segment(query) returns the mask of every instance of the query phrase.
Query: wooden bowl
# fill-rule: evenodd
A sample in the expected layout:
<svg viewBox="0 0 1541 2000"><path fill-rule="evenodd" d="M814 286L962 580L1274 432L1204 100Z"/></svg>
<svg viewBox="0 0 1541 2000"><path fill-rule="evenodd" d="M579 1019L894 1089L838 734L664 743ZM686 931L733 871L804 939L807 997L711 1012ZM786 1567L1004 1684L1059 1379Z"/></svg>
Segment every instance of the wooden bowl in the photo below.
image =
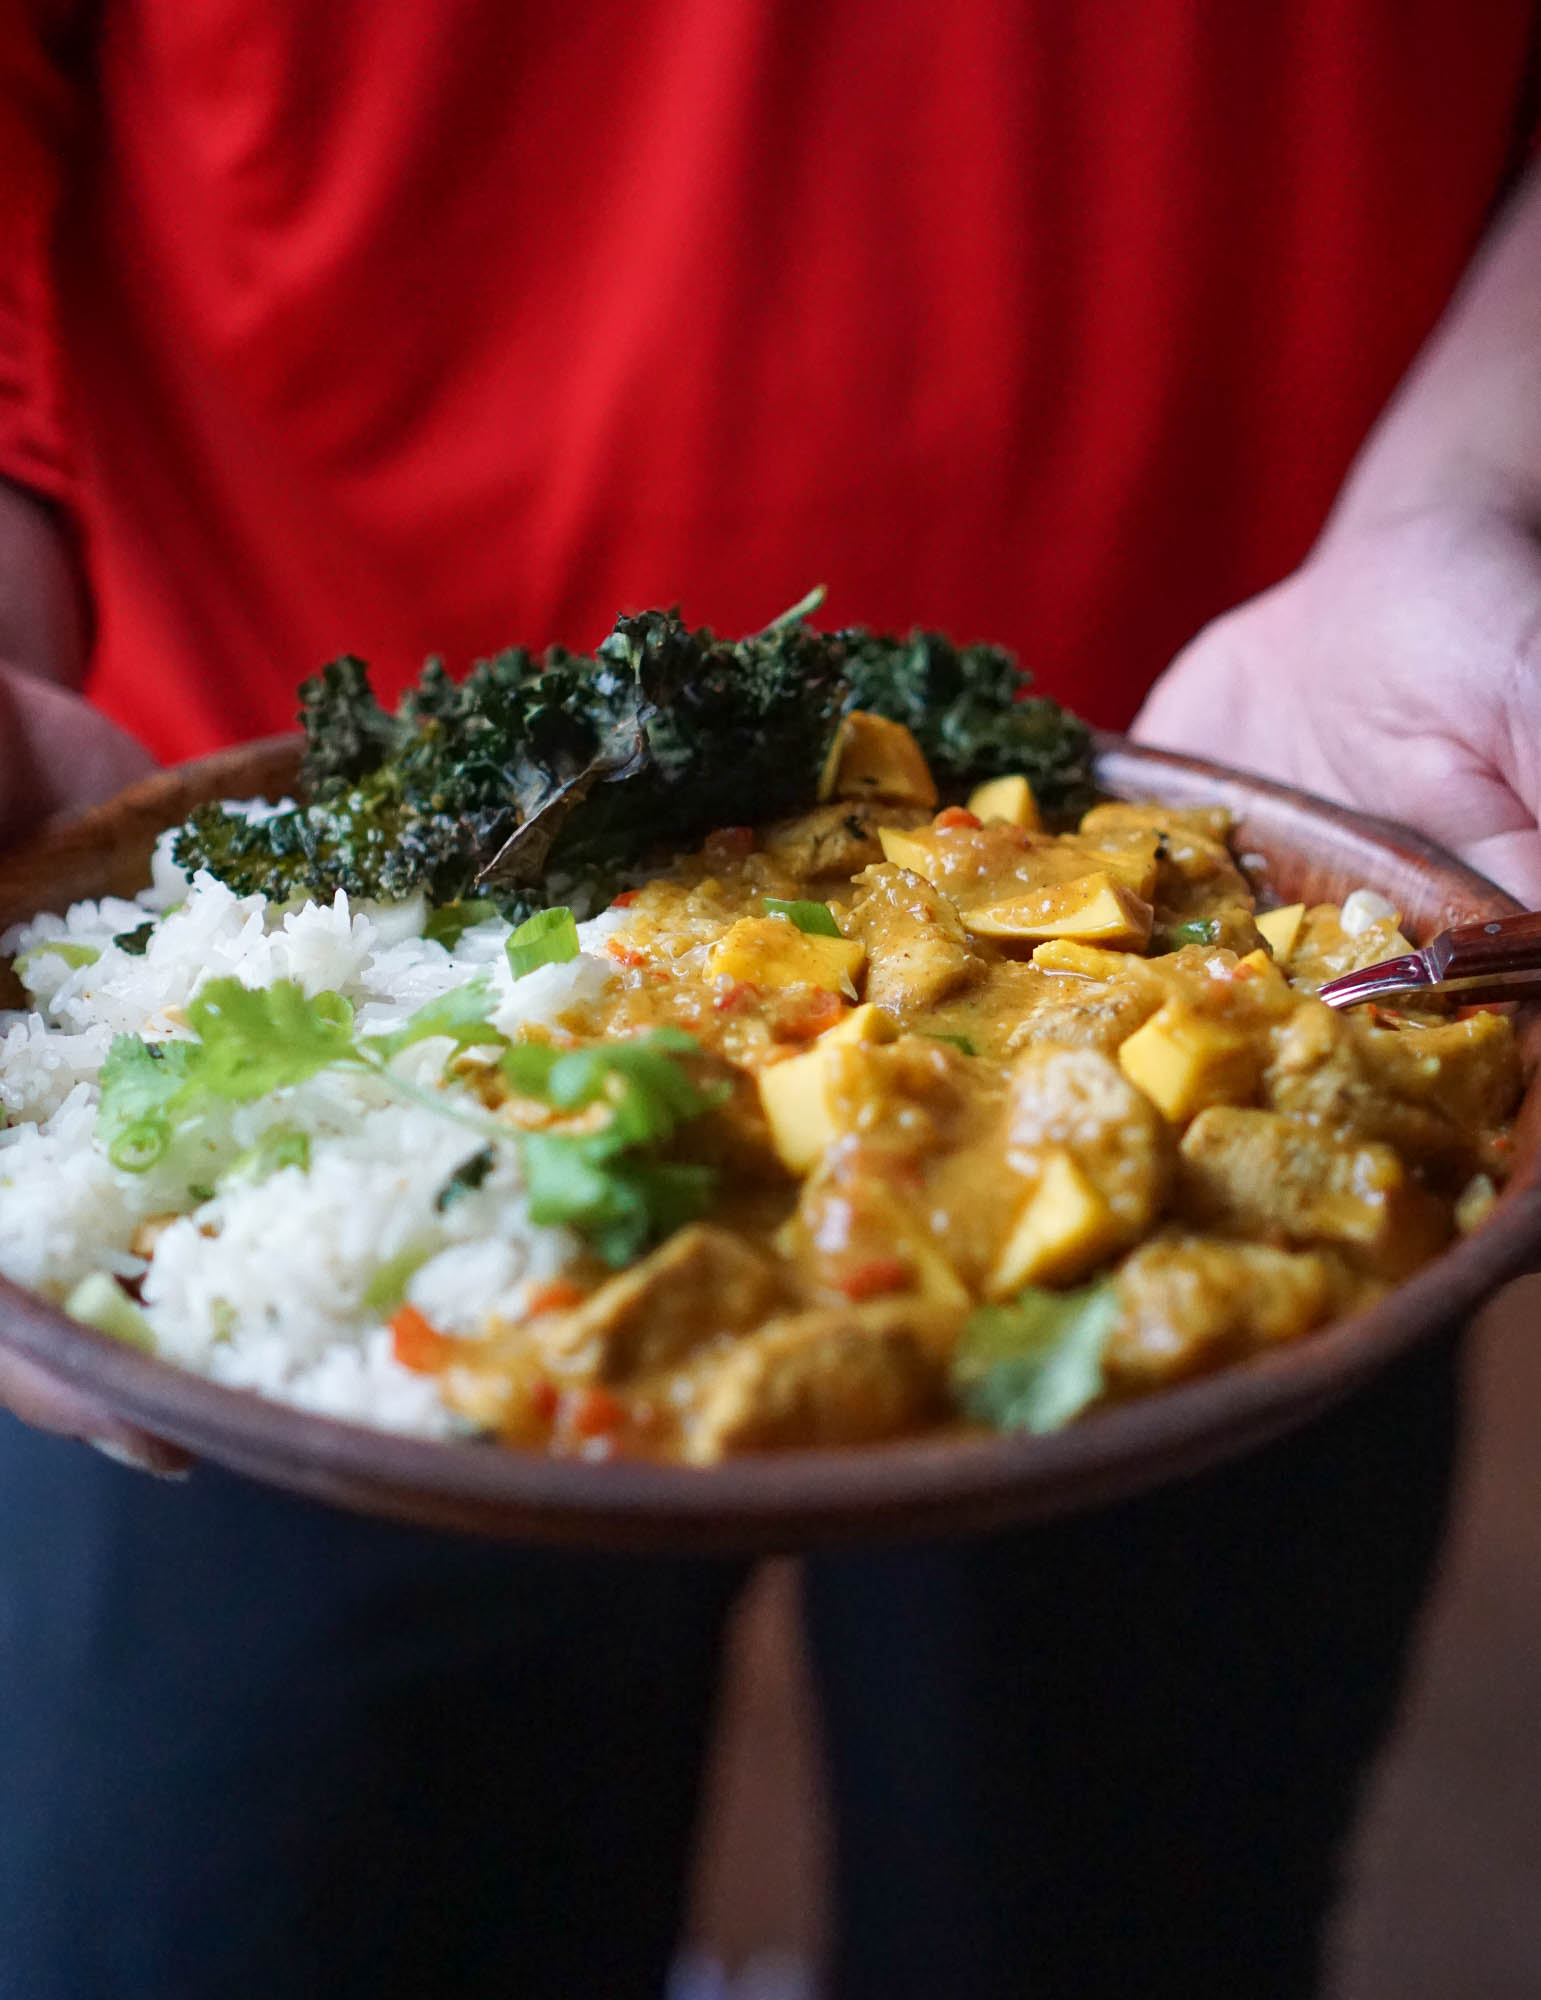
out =
<svg viewBox="0 0 1541 2000"><path fill-rule="evenodd" d="M1415 1343L1461 1323L1500 1285L1537 1261L1541 1246L1541 1089L1530 1087L1518 1126L1515 1174L1489 1220L1368 1310L1228 1370L1104 1411L1049 1437L937 1435L872 1447L749 1457L706 1471L638 1463L589 1464L467 1443L424 1442L337 1421L216 1384L80 1327L38 1296L0 1280L0 1341L90 1392L125 1418L240 1472L356 1510L485 1535L613 1548L758 1551L971 1532L1098 1504L1237 1455L1315 1417ZM1099 741L1099 780L1113 794L1228 806L1237 820L1238 851L1266 856L1273 884L1286 899L1338 900L1353 887L1374 886L1396 902L1415 940L1452 923L1510 913L1516 906L1502 891L1416 835L1266 781L1108 737ZM276 795L295 783L297 741L277 738L156 775L110 803L0 859L0 928L40 910L141 887L155 834L207 797Z"/></svg>

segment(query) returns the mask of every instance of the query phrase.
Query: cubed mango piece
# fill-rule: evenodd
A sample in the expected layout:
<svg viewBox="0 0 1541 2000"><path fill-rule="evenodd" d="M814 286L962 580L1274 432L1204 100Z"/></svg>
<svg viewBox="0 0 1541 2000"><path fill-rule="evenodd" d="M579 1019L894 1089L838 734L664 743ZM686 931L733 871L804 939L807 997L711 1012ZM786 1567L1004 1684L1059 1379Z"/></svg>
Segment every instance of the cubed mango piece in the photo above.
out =
<svg viewBox="0 0 1541 2000"><path fill-rule="evenodd" d="M803 984L854 996L854 982L865 961L865 946L857 940L806 933L783 917L742 918L733 924L709 951L706 970L711 978L725 977L750 985L775 988Z"/></svg>
<svg viewBox="0 0 1541 2000"><path fill-rule="evenodd" d="M1247 1104L1256 1092L1266 1052L1249 1037L1225 1023L1203 1019L1176 1001L1169 1001L1119 1046L1118 1058L1123 1074L1155 1104L1168 1121L1182 1126L1211 1104Z"/></svg>
<svg viewBox="0 0 1541 2000"><path fill-rule="evenodd" d="M1029 1284L1070 1283L1083 1276L1117 1248L1125 1238L1109 1205L1066 1149L1054 1148L1044 1154L1042 1171L1032 1191L1023 1200L985 1285L989 1298L1007 1298Z"/></svg>
<svg viewBox="0 0 1541 2000"><path fill-rule="evenodd" d="M1028 831L1042 831L1042 820L1028 779L1020 774L1008 774L983 783L974 789L967 802L967 809L982 821L1000 820Z"/></svg>
<svg viewBox="0 0 1541 2000"><path fill-rule="evenodd" d="M1297 902L1274 910L1261 913L1255 919L1257 929L1267 944L1275 962L1282 966L1287 965L1298 937L1305 911L1304 902Z"/></svg>
<svg viewBox="0 0 1541 2000"><path fill-rule="evenodd" d="M868 1002L854 1008L835 1026L827 1030L819 1039L822 1044L873 1044L890 1042L898 1037L899 1029L894 1018L874 1003Z"/></svg>
<svg viewBox="0 0 1541 2000"><path fill-rule="evenodd" d="M803 1054L761 1069L757 1080L760 1099L778 1158L792 1173L803 1176L812 1170L840 1134L831 1093L832 1069L828 1052L820 1045Z"/></svg>
<svg viewBox="0 0 1541 2000"><path fill-rule="evenodd" d="M1035 944L1056 937L1117 948L1140 949L1149 941L1153 922L1153 907L1102 870L1063 883L1032 891L988 908L962 912L965 926L971 934L1004 943Z"/></svg>
<svg viewBox="0 0 1541 2000"><path fill-rule="evenodd" d="M931 880L936 866L935 835L927 832L908 832L901 829L882 827L877 830L885 861L905 869L925 880Z"/></svg>
<svg viewBox="0 0 1541 2000"><path fill-rule="evenodd" d="M873 713L855 710L843 719L825 764L818 791L819 799L874 799L929 808L937 804L938 790L917 740L903 724Z"/></svg>

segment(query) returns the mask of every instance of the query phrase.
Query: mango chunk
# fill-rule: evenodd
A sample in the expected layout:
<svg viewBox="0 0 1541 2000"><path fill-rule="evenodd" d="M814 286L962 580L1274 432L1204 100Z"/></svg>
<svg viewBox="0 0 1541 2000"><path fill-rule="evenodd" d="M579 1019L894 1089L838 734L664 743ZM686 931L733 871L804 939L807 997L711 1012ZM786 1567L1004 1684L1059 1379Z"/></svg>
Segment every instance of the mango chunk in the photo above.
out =
<svg viewBox="0 0 1541 2000"><path fill-rule="evenodd" d="M1112 1210L1066 1149L1047 1150L1038 1182L1024 1200L986 1282L986 1294L994 1300L1010 1296L1028 1284L1069 1283L1088 1272L1120 1245L1124 1236Z"/></svg>
<svg viewBox="0 0 1541 2000"><path fill-rule="evenodd" d="M916 738L904 725L873 713L855 710L843 719L822 772L817 796L822 803L830 798L875 799L930 808L938 803L937 787Z"/></svg>
<svg viewBox="0 0 1541 2000"><path fill-rule="evenodd" d="M1255 918L1256 927L1268 946L1275 962L1282 966L1287 965L1299 934L1305 911L1304 902L1299 902L1260 914Z"/></svg>
<svg viewBox="0 0 1541 2000"><path fill-rule="evenodd" d="M983 783L971 791L966 808L982 821L1001 820L1027 831L1042 831L1042 820L1028 779L1020 774L1009 774Z"/></svg>
<svg viewBox="0 0 1541 2000"><path fill-rule="evenodd" d="M937 855L933 837L929 839L922 834L894 828L881 827L877 830L885 861L903 868L925 880L930 881L936 871Z"/></svg>
<svg viewBox="0 0 1541 2000"><path fill-rule="evenodd" d="M1110 947L1141 949L1149 940L1153 922L1153 907L1102 870L1059 884L1036 890L989 908L963 912L965 927L971 934L999 941L1035 944L1051 938L1063 938Z"/></svg>
<svg viewBox="0 0 1541 2000"><path fill-rule="evenodd" d="M1045 971L1103 981L1134 976L1154 981L1157 975L1143 971L1147 961L1135 959L1126 951L1116 951L1077 942L1073 939L1055 937L1037 946L1032 953L1032 965Z"/></svg>
<svg viewBox="0 0 1541 2000"><path fill-rule="evenodd" d="M856 1007L835 1026L827 1030L819 1039L822 1044L873 1044L890 1042L898 1037L899 1029L893 1017L876 1004L869 1002Z"/></svg>
<svg viewBox="0 0 1541 2000"><path fill-rule="evenodd" d="M761 1070L757 1079L760 1099L776 1153L788 1170L800 1176L810 1172L841 1133L831 1092L831 1068L826 1051L818 1045L807 1052Z"/></svg>
<svg viewBox="0 0 1541 2000"><path fill-rule="evenodd" d="M1224 1023L1202 1019L1175 1000L1169 1001L1119 1046L1118 1059L1124 1075L1152 1101L1171 1124L1185 1124L1210 1104L1245 1104L1256 1094L1265 1053L1251 1038Z"/></svg>
<svg viewBox="0 0 1541 2000"><path fill-rule="evenodd" d="M854 982L865 961L865 946L857 940L805 933L783 917L742 918L731 925L709 952L705 967L710 978L725 977L754 986L777 987L804 984L854 996Z"/></svg>

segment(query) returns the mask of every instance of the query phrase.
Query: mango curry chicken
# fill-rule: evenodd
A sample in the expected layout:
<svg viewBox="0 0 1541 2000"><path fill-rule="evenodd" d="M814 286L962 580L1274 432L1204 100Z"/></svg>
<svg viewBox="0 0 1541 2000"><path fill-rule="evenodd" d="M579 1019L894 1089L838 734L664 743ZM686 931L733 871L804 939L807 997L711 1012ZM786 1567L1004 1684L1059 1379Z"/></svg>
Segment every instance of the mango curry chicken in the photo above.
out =
<svg viewBox="0 0 1541 2000"><path fill-rule="evenodd" d="M673 1032L705 1109L679 1132L677 1156L717 1169L708 1208L617 1274L597 1262L484 1343L445 1343L443 1390L454 1407L512 1443L549 1445L560 1400L571 1449L584 1441L704 1463L746 1451L879 1440L962 1419L1046 1430L1098 1400L1137 1396L1288 1340L1372 1299L1482 1217L1502 1177L1521 1064L1510 1022L1498 1014L1335 1013L1312 995L1331 976L1407 948L1388 909L1290 906L1262 912L1228 847L1226 812L1104 801L1064 835L1042 831L1029 781L1008 773L942 811L925 757L904 725L856 711L845 719L816 809L760 828L724 826L666 872L618 898L626 919L604 942L616 976L604 1001L572 1011L552 1038L557 1048ZM488 1062L482 1092L503 1116L543 1129L563 1115Z"/></svg>
<svg viewBox="0 0 1541 2000"><path fill-rule="evenodd" d="M304 687L306 802L254 815L203 807L178 837L177 859L269 896L427 896L431 937L490 911L509 924L513 971L579 952L574 913L612 911L585 948L609 969L578 1003L502 1037L425 1008L423 1030L455 1033L451 1072L519 1156L533 1220L574 1229L578 1261L480 1339L446 1338L410 1310L395 1324L398 1357L438 1375L442 1397L473 1425L513 1445L600 1456L625 1451L703 1464L774 1448L859 1444L961 1423L1037 1431L1276 1347L1372 1300L1481 1219L1502 1181L1522 1078L1517 1038L1502 1012L1332 1011L1314 994L1331 977L1406 949L1394 910L1366 890L1337 906L1264 908L1229 846L1227 813L1097 799L1086 726L1024 685L1010 654L917 631L902 639L811 628L818 593L760 634L729 644L665 611L624 618L591 658L510 650L453 684L434 663L393 716L376 705L361 661L341 659Z"/></svg>

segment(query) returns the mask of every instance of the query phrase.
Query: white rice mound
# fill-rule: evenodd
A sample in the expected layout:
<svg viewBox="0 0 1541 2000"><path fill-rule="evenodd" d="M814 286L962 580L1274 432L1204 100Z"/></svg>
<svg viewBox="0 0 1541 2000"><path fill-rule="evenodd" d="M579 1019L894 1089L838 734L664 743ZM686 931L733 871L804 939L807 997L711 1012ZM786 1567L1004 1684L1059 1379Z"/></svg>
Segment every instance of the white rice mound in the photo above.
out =
<svg viewBox="0 0 1541 2000"><path fill-rule="evenodd" d="M14 956L33 1010L0 1014L0 1273L61 1303L93 1271L142 1282L142 1306L160 1353L220 1380L330 1414L430 1436L452 1435L459 1424L440 1402L435 1381L394 1361L385 1308L367 1297L384 1267L411 1268L404 1295L441 1331L476 1338L492 1314L519 1316L529 1289L567 1268L580 1247L570 1231L531 1223L513 1146L502 1147L482 1184L440 1209L437 1197L481 1143L476 1133L416 1103L404 1103L371 1074L335 1068L255 1103L222 1105L176 1136L166 1155L144 1174L116 1168L95 1130L101 1065L117 1033L159 1040L185 1034L182 1011L206 980L233 976L254 989L293 979L309 994L336 990L355 1007L358 1034L389 1033L419 1006L482 973L494 981L494 1024L509 1036L603 993L615 973L600 947L625 916L611 911L579 926L580 956L513 980L503 947L510 927L495 919L467 929L452 951L423 937L424 901L387 906L347 899L278 908L261 896L238 896L205 872L188 880L171 860L169 832L157 848L150 886L132 902L109 898L38 918L0 938L0 952ZM306 1135L310 1157L255 1181L239 1163L272 1127ZM404 1050L392 1068L422 1089L439 1086L450 1044L441 1038ZM149 1265L131 1249L137 1229L149 1218L169 1218ZM141 954L112 942L155 921ZM444 1103L475 1103L451 1084Z"/></svg>

